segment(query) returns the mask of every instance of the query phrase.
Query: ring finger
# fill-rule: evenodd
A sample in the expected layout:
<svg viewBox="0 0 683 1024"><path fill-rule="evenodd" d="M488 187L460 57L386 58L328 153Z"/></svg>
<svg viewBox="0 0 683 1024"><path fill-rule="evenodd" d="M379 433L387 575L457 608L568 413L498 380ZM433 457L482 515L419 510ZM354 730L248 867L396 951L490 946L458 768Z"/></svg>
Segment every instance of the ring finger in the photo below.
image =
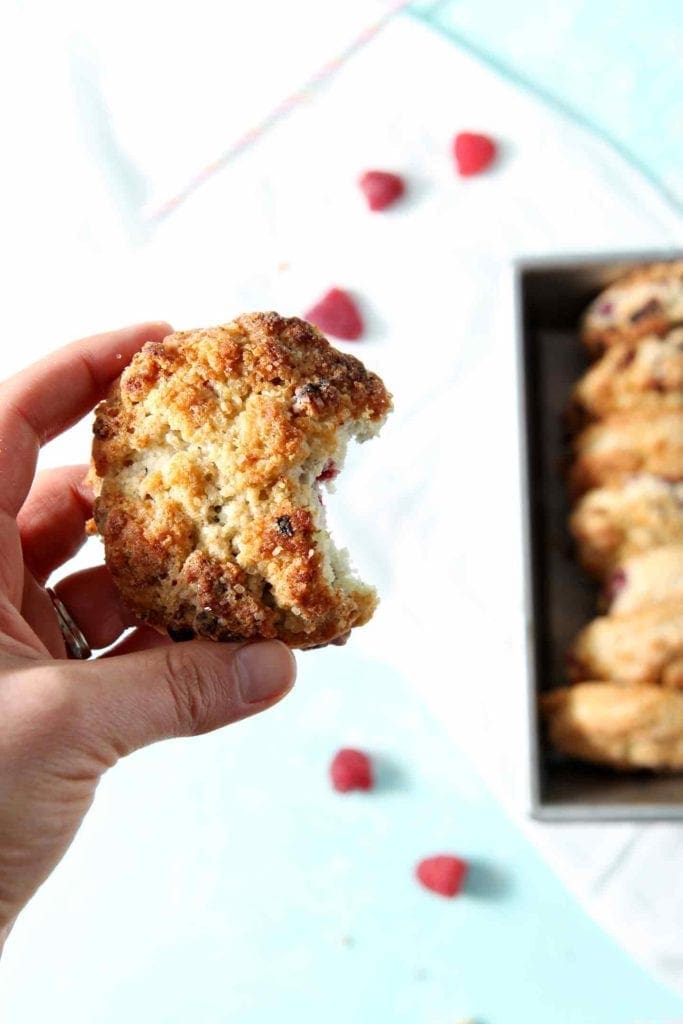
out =
<svg viewBox="0 0 683 1024"><path fill-rule="evenodd" d="M123 607L108 569L103 565L76 572L66 577L55 585L54 590L84 634L90 646L94 649L99 649L109 646L127 629L140 623Z"/></svg>

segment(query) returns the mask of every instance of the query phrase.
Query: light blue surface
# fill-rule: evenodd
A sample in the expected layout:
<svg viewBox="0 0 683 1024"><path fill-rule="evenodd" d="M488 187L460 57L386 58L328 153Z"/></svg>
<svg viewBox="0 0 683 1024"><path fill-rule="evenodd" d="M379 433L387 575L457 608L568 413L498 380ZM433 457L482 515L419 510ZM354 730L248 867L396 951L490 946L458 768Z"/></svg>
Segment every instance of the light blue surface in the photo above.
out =
<svg viewBox="0 0 683 1024"><path fill-rule="evenodd" d="M507 76L595 129L678 204L683 204L683 157L680 143L683 114L683 10L678 0L599 0L593 4L580 0L544 4L531 0L508 3L503 0L435 0L413 0L410 10Z"/></svg>

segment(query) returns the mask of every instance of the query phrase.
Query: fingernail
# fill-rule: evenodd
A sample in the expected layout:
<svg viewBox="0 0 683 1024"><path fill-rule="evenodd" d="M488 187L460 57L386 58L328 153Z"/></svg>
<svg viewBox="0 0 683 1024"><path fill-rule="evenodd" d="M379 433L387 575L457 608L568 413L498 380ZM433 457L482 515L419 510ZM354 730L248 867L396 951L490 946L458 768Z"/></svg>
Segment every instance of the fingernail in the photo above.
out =
<svg viewBox="0 0 683 1024"><path fill-rule="evenodd" d="M235 666L240 695L244 703L257 703L284 695L293 685L296 673L296 664L291 651L280 641L263 641L245 645L237 651Z"/></svg>

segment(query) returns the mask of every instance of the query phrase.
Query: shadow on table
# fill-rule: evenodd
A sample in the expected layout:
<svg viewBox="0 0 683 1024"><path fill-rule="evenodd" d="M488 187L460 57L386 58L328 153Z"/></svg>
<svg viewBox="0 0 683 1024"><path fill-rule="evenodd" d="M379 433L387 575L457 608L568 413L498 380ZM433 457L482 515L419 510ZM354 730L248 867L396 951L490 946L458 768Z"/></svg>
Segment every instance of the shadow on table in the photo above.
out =
<svg viewBox="0 0 683 1024"><path fill-rule="evenodd" d="M498 900L508 895L511 889L511 881L504 871L497 865L479 858L474 858L469 861L468 871L464 891L466 895L483 900Z"/></svg>
<svg viewBox="0 0 683 1024"><path fill-rule="evenodd" d="M373 754L374 786L375 791L383 794L406 791L410 788L408 777L400 764L383 754Z"/></svg>

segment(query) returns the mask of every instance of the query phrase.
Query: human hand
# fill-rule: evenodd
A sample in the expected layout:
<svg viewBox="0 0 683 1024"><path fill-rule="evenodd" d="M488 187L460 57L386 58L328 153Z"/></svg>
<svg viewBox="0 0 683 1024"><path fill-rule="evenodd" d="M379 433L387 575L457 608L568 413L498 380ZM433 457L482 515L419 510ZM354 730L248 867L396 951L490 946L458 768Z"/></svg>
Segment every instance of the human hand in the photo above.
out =
<svg viewBox="0 0 683 1024"><path fill-rule="evenodd" d="M88 413L145 340L161 341L172 328L154 322L75 342L0 385L0 947L17 915L65 853L91 803L100 777L124 755L165 737L199 735L258 712L277 702L294 685L295 665L291 651L278 641L229 645L197 640L177 645L147 627L138 627L105 655L91 661L68 660L54 605L44 586L48 576L76 552L85 539L84 526L91 513L92 498L83 482L87 466L65 467L34 476L39 448ZM105 566L74 573L57 584L56 591L94 649L111 645L131 623L121 606Z"/></svg>

